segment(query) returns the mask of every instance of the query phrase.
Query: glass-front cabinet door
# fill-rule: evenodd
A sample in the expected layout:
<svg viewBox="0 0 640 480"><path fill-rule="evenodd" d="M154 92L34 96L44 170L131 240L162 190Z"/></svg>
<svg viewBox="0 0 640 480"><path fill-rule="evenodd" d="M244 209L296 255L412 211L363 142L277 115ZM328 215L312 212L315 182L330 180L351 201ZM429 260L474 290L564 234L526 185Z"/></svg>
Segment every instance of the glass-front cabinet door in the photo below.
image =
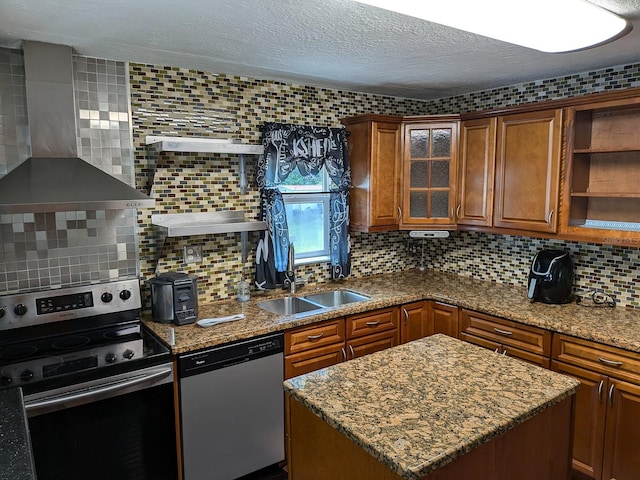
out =
<svg viewBox="0 0 640 480"><path fill-rule="evenodd" d="M404 144L403 161L404 167L402 213L402 228L409 229L416 227L455 227L455 217L456 149L458 134L458 121L444 122L438 122L404 123Z"/></svg>

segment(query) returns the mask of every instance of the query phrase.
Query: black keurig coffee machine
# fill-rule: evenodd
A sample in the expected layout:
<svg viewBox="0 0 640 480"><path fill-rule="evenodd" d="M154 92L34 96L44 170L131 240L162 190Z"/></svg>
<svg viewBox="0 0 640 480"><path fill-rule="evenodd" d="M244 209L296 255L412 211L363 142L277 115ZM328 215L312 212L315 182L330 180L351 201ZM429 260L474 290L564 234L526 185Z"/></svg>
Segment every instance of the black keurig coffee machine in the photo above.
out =
<svg viewBox="0 0 640 480"><path fill-rule="evenodd" d="M574 274L573 263L568 251L558 250L541 250L535 256L532 262L528 279L528 298L534 301L550 304L559 304L568 303L573 300L572 289Z"/></svg>

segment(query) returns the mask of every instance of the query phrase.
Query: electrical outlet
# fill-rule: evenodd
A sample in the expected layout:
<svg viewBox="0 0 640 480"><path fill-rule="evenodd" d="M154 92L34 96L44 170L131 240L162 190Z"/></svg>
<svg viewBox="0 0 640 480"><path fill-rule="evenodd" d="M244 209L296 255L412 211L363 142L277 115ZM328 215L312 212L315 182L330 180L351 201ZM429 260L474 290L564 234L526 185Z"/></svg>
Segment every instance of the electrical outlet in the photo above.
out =
<svg viewBox="0 0 640 480"><path fill-rule="evenodd" d="M183 253L184 263L187 264L194 263L198 263L202 262L202 247L199 245L188 245L184 246Z"/></svg>

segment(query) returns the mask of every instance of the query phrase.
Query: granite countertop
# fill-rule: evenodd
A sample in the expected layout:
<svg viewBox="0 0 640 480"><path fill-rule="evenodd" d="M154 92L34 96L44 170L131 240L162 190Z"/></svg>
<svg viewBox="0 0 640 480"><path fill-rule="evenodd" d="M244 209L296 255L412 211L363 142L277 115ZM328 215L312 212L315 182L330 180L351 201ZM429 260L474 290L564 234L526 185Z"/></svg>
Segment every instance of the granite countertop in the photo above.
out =
<svg viewBox="0 0 640 480"><path fill-rule="evenodd" d="M27 426L27 421L23 403L22 390L18 388L0 390L0 480L35 480L36 476L31 447Z"/></svg>
<svg viewBox="0 0 640 480"><path fill-rule="evenodd" d="M193 324L181 326L153 322L148 313L143 322L177 354L310 324L320 321L391 306L423 300L435 300L495 316L590 340L640 353L640 311L635 309L598 307L592 308L575 304L551 305L530 302L527 298L526 288L473 279L441 272L410 270L402 272L346 280L315 286L307 286L299 290L297 296L337 289L350 289L369 295L369 300L330 309L316 315L310 315L303 318L275 315L259 308L257 303L268 298L287 295L282 291L276 291L269 294L254 294L249 302L243 303L231 300L201 305L199 311L199 319L220 317L244 312L246 319L204 328ZM171 331L174 327L175 344L171 345Z"/></svg>
<svg viewBox="0 0 640 480"><path fill-rule="evenodd" d="M505 356L497 355L488 350L439 334L291 379L285 382L285 390L294 398L403 478L409 480L417 479L463 455L575 393L580 381Z"/></svg>

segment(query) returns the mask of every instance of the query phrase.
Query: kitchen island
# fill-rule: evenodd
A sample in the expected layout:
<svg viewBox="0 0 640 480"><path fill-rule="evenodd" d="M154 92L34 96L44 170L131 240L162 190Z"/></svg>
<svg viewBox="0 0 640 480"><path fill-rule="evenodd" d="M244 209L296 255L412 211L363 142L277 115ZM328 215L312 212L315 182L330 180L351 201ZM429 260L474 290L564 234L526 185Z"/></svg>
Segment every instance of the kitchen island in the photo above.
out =
<svg viewBox="0 0 640 480"><path fill-rule="evenodd" d="M523 479L569 479L571 467L572 400L579 384L577 380L441 335L436 335L285 381L287 404L287 438L290 479L358 478L396 480L472 478L476 480Z"/></svg>

